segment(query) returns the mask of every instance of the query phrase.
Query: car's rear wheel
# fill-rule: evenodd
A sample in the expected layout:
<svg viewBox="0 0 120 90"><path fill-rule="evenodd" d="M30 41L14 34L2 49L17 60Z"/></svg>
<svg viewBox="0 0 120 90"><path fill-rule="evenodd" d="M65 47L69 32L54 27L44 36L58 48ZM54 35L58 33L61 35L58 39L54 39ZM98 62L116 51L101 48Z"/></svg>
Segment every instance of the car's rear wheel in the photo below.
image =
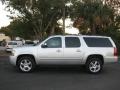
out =
<svg viewBox="0 0 120 90"><path fill-rule="evenodd" d="M94 58L89 58L87 62L86 63L86 68L88 72L95 74L101 72L101 71L103 67L103 65L101 59L96 57L92 57Z"/></svg>
<svg viewBox="0 0 120 90"><path fill-rule="evenodd" d="M20 71L28 73L26 72L30 72L34 70L36 64L35 63L34 59L32 57L28 56L24 56L20 57L20 59L18 61L17 66Z"/></svg>

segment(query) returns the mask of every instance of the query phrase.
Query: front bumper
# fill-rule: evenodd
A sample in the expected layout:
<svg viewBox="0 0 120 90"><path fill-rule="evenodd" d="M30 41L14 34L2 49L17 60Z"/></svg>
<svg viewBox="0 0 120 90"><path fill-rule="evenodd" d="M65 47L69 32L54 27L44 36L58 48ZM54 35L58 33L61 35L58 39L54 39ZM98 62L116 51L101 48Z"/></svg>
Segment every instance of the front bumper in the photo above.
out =
<svg viewBox="0 0 120 90"><path fill-rule="evenodd" d="M9 56L9 60L12 65L16 66L17 56Z"/></svg>

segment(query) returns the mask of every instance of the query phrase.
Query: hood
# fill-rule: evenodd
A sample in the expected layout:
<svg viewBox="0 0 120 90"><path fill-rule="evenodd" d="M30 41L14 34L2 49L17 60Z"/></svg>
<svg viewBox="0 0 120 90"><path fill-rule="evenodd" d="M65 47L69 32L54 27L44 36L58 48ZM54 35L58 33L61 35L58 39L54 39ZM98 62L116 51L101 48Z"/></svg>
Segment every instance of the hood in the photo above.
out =
<svg viewBox="0 0 120 90"><path fill-rule="evenodd" d="M16 47L12 49L15 50L17 52L26 54L27 53L33 53L33 49L35 51L36 46L22 46L20 47Z"/></svg>

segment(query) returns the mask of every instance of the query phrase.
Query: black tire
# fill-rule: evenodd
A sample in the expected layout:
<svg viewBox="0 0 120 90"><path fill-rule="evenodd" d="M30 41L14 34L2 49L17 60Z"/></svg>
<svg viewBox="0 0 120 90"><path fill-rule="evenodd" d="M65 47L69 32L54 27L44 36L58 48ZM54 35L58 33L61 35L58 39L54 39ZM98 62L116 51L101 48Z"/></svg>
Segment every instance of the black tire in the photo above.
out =
<svg viewBox="0 0 120 90"><path fill-rule="evenodd" d="M91 57L90 59L89 57L86 63L86 69L89 73L96 74L102 71L103 66L102 61L100 58L96 57Z"/></svg>
<svg viewBox="0 0 120 90"><path fill-rule="evenodd" d="M33 60L35 59L30 56L21 56L18 61L17 63L17 67L19 71L26 73L31 72L33 71L36 65L35 61Z"/></svg>

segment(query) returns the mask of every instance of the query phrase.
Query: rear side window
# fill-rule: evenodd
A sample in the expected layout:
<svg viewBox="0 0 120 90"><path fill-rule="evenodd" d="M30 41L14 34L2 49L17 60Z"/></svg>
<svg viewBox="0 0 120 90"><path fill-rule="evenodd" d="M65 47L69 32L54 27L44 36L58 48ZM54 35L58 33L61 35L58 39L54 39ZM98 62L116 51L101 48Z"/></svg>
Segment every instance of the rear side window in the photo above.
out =
<svg viewBox="0 0 120 90"><path fill-rule="evenodd" d="M65 46L68 48L76 47L80 47L80 41L78 37L65 37Z"/></svg>
<svg viewBox="0 0 120 90"><path fill-rule="evenodd" d="M89 37L84 37L84 39L85 41L89 48L90 47L113 47L109 39L107 38L103 38Z"/></svg>

